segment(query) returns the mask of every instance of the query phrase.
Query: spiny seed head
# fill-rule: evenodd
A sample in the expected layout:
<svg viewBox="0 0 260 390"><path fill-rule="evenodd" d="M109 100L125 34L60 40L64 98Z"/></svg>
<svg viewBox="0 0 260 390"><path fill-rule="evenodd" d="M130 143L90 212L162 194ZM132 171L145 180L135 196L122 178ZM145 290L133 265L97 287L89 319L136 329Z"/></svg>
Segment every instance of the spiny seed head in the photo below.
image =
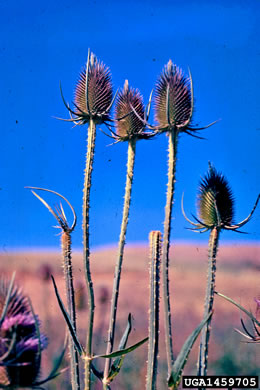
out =
<svg viewBox="0 0 260 390"><path fill-rule="evenodd" d="M234 215L234 200L232 192L226 179L221 173L218 173L214 167L210 165L207 175L201 180L199 189L198 200L198 204L199 218L206 226L211 227L231 226L233 221Z"/></svg>
<svg viewBox="0 0 260 390"><path fill-rule="evenodd" d="M2 362L0 369L0 384L8 386L11 388L16 387L31 387L38 378L40 371L40 352L47 347L47 337L43 334L38 335L38 331L40 324L38 319L33 314L27 298L22 293L17 287L14 287L8 305L7 312L0 330L0 355ZM2 280L0 282L0 311L2 312L8 289L7 283Z"/></svg>
<svg viewBox="0 0 260 390"><path fill-rule="evenodd" d="M155 86L155 118L161 128L170 130L174 128L180 131L188 126L191 119L193 107L193 103L191 85L191 79L183 74L182 70L175 65L174 65L170 59L168 63L164 68Z"/></svg>
<svg viewBox="0 0 260 390"><path fill-rule="evenodd" d="M145 134L143 133L144 127L143 123L137 116L133 111L131 107L132 106L141 118L144 118L144 114L145 110L143 102L143 98L138 89L136 89L129 87L128 80L126 80L123 89L119 92L116 103L116 118L120 119L116 122L117 134L122 141L129 140L133 138L145 138Z"/></svg>
<svg viewBox="0 0 260 390"><path fill-rule="evenodd" d="M110 70L91 53L87 66L80 74L78 82L76 86L74 101L76 109L75 110L77 116L76 120L80 120L83 123L88 123L91 117L97 123L101 123L108 119L113 96L112 83Z"/></svg>

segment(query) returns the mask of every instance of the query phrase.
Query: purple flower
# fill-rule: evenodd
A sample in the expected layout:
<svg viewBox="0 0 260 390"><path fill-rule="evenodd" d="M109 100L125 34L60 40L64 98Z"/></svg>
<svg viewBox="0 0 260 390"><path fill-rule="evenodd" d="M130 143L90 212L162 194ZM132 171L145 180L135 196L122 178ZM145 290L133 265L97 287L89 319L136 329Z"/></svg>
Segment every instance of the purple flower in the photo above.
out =
<svg viewBox="0 0 260 390"><path fill-rule="evenodd" d="M6 315L1 325L0 332L0 354L2 363L0 379L0 384L11 386L26 386L30 387L34 385L39 377L41 361L41 352L48 346L47 338L44 334L40 332L40 322L37 316L34 315L28 300L17 287L13 287L11 295L8 302ZM3 309L7 294L8 286L5 282L0 281L0 314Z"/></svg>
<svg viewBox="0 0 260 390"><path fill-rule="evenodd" d="M34 326L35 324L35 320L32 314L23 314L21 313L17 315L10 317L6 317L2 325L2 330L7 331L14 327L14 326L19 327L25 327L25 328Z"/></svg>

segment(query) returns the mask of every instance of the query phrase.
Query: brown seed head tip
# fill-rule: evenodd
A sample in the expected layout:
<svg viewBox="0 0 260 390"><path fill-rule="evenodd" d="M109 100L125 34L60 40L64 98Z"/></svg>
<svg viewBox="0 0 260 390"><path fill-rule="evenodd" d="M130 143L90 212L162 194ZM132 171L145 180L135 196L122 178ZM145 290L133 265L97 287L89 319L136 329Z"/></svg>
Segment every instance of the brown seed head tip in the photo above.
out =
<svg viewBox="0 0 260 390"><path fill-rule="evenodd" d="M126 94L129 89L129 84L128 80L125 80L124 87L124 91Z"/></svg>
<svg viewBox="0 0 260 390"><path fill-rule="evenodd" d="M168 61L167 68L169 73L172 71L173 67L173 63L171 59Z"/></svg>
<svg viewBox="0 0 260 390"><path fill-rule="evenodd" d="M117 97L116 105L115 109L116 113L116 117L118 120L116 123L117 134L120 140L127 141L133 138L142 138L143 135L144 125L140 118L144 118L144 113L145 111L143 102L143 98L138 89L135 89L129 86L128 80L126 80L123 88L119 93Z"/></svg>
<svg viewBox="0 0 260 390"><path fill-rule="evenodd" d="M93 68L94 65L97 61L97 59L94 53L91 52L90 57L90 64Z"/></svg>
<svg viewBox="0 0 260 390"><path fill-rule="evenodd" d="M161 240L162 236L162 235L160 231L151 231L149 234L149 239L151 242L154 238L155 239Z"/></svg>

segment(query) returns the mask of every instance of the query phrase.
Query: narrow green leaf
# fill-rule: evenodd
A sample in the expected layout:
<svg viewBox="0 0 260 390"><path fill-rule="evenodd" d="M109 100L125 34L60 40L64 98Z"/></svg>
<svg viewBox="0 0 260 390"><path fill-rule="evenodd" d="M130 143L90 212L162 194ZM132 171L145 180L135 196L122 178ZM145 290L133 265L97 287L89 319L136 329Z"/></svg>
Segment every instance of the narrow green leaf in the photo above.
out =
<svg viewBox="0 0 260 390"><path fill-rule="evenodd" d="M212 315L212 311L199 325L186 340L182 348L175 361L173 366L171 375L168 381L168 386L174 389L176 389L179 384L183 370L187 361L190 352L194 344L202 329Z"/></svg>
<svg viewBox="0 0 260 390"><path fill-rule="evenodd" d="M121 350L125 348L128 340L128 338L131 332L132 328L132 317L130 312L128 316L127 325L125 331L120 341L118 349Z"/></svg>
<svg viewBox="0 0 260 390"><path fill-rule="evenodd" d="M84 349L77 337L77 336L72 323L61 299L56 285L55 280L53 276L51 276L52 278L53 283L55 291L56 296L61 310L68 327L72 338L74 342L76 348L80 356L82 356L83 353L84 355Z"/></svg>
<svg viewBox="0 0 260 390"><path fill-rule="evenodd" d="M112 364L109 374L108 378L109 382L112 382L114 379L119 373L124 361L125 355L123 355L119 358L117 358L116 363L117 364Z"/></svg>
<svg viewBox="0 0 260 390"><path fill-rule="evenodd" d="M248 315L258 326L260 326L260 322L254 317L252 313L247 310L242 306L238 303L236 302L232 299L220 293L216 292L214 293L221 297L225 299L231 303L236 306L242 311Z"/></svg>
<svg viewBox="0 0 260 390"><path fill-rule="evenodd" d="M93 358L93 359L98 358L111 358L120 356L125 355L131 352L143 344L147 341L148 341L148 337L145 338L137 343L127 348L110 353L112 354L102 355L95 355Z"/></svg>
<svg viewBox="0 0 260 390"><path fill-rule="evenodd" d="M16 273L15 271L12 275L12 276L8 289L6 297L4 304L3 309L0 320L0 328L5 318L8 308L9 303L10 301L13 288Z"/></svg>
<svg viewBox="0 0 260 390"><path fill-rule="evenodd" d="M132 326L132 320L131 313L129 313L128 318L127 325L124 333L120 341L118 349L121 350L125 349L128 339L129 336L131 332ZM108 376L109 381L112 382L112 381L118 374L119 373L123 363L124 359L124 355L115 360L112 365Z"/></svg>

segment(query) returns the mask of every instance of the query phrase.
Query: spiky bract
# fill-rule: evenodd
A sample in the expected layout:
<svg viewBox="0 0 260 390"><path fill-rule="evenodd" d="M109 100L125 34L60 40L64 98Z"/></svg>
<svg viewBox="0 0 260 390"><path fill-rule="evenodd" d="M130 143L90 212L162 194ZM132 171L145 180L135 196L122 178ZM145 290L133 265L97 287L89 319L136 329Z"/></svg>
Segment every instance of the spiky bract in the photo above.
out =
<svg viewBox="0 0 260 390"><path fill-rule="evenodd" d="M157 82L155 89L155 118L162 130L168 130L175 129L181 131L185 129L189 124L191 119L193 107L193 98L192 93L191 78L184 75L181 69L174 65L170 59L167 65L166 65Z"/></svg>
<svg viewBox="0 0 260 390"><path fill-rule="evenodd" d="M117 134L118 139L122 141L127 141L133 139L148 138L147 134L144 133L145 124L139 119L144 118L145 110L143 102L143 98L138 89L130 88L128 82L126 79L123 89L119 92L116 103L116 116L119 120L116 122ZM140 118L134 113L132 109L133 107Z"/></svg>
<svg viewBox="0 0 260 390"><path fill-rule="evenodd" d="M231 226L233 221L234 215L234 200L232 192L228 183L225 177L220 173L218 173L214 167L210 166L207 175L201 180L199 189L198 200L198 207L199 215L201 222L210 228L217 227Z"/></svg>
<svg viewBox="0 0 260 390"><path fill-rule="evenodd" d="M0 333L0 357L1 361L0 376L0 384L11 387L33 387L40 373L41 357L41 351L47 347L47 337L43 334L39 334L39 320L33 314L28 300L16 286L12 291L7 310L6 315L1 326ZM8 289L6 281L0 280L0 309L2 312Z"/></svg>
<svg viewBox="0 0 260 390"><path fill-rule="evenodd" d="M75 90L74 104L75 106L75 115L73 117L76 121L80 121L80 124L84 124L89 122L90 118L94 120L95 123L102 123L109 119L109 111L111 107L113 96L112 83L110 70L92 54L91 54L86 67L81 73Z"/></svg>

